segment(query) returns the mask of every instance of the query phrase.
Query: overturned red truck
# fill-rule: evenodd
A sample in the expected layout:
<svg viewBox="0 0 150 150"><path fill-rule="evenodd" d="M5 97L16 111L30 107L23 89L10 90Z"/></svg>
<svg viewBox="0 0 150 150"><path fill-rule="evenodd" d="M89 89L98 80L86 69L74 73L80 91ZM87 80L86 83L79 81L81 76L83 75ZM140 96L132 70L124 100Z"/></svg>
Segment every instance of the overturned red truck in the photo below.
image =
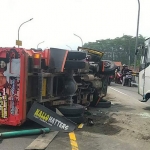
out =
<svg viewBox="0 0 150 150"><path fill-rule="evenodd" d="M0 48L0 124L15 126L23 124L27 120L26 116L33 103L35 101L51 109L57 108L67 117L75 122L80 122L83 117L84 109L83 104L85 106L90 105L95 106L98 104L102 97L106 96L107 93L108 77L116 68L113 62L104 60L102 61L103 52L101 52L91 49L80 47L79 46L78 51L70 51L56 48L52 48L43 50L18 48L12 47L14 48Z"/></svg>

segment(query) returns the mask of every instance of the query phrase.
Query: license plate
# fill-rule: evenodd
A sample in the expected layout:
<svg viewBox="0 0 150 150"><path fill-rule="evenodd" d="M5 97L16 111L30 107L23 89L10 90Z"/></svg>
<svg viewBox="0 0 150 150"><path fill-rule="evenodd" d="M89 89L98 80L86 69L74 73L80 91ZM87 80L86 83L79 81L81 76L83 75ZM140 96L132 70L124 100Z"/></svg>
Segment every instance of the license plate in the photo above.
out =
<svg viewBox="0 0 150 150"><path fill-rule="evenodd" d="M130 75L126 75L126 78L132 78L132 76Z"/></svg>

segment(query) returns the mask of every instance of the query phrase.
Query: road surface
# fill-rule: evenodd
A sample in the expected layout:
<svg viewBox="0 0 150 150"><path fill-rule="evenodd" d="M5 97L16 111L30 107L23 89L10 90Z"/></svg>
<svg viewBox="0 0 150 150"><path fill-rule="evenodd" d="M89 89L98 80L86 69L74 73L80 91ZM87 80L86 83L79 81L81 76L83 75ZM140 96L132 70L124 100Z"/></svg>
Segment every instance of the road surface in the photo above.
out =
<svg viewBox="0 0 150 150"><path fill-rule="evenodd" d="M75 134L77 139L78 149L81 150L122 150L137 150L146 149L146 150L150 149L150 135L149 137L150 129L150 102L143 103L138 100L142 97L137 94L137 87L123 87L119 85L112 83L108 90L108 94L106 99L112 102L111 108L90 108L89 110L92 114L92 116L88 116L94 120L94 126L87 126L86 123L82 129L76 129ZM23 150L38 136L29 136L25 137L7 139L3 140L0 145L0 150ZM59 133L55 139L50 143L46 150L72 150L68 133ZM19 129L19 128L1 127L0 132L15 130ZM39 127L35 124L27 124L20 128L23 128L21 129Z"/></svg>

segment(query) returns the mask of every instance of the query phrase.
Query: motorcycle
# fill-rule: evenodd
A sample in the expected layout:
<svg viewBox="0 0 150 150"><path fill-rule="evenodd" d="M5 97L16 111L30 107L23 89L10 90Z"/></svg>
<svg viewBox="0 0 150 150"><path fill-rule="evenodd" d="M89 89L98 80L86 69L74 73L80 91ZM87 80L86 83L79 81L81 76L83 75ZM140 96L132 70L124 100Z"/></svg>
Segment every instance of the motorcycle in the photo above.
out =
<svg viewBox="0 0 150 150"><path fill-rule="evenodd" d="M123 86L127 86L131 87L132 77L132 71L130 71L126 73L125 76L125 81Z"/></svg>
<svg viewBox="0 0 150 150"><path fill-rule="evenodd" d="M122 74L120 72L116 72L115 81L115 83L120 84L122 84Z"/></svg>

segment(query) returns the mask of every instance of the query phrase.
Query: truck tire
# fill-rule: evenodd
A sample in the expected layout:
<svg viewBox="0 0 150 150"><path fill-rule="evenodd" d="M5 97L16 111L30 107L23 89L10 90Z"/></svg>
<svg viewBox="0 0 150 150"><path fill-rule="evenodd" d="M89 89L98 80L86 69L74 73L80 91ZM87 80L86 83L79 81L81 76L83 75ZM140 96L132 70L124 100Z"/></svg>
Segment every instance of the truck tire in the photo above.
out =
<svg viewBox="0 0 150 150"><path fill-rule="evenodd" d="M108 102L108 100L102 98L100 101L101 102Z"/></svg>
<svg viewBox="0 0 150 150"><path fill-rule="evenodd" d="M65 117L68 119L77 124L84 123L84 119L85 119L83 115L79 115L81 116L73 116Z"/></svg>
<svg viewBox="0 0 150 150"><path fill-rule="evenodd" d="M69 51L67 57L67 59L71 60L75 59L76 60L82 60L86 58L86 53L85 52L73 51Z"/></svg>
<svg viewBox="0 0 150 150"><path fill-rule="evenodd" d="M110 108L111 106L111 102L109 101L101 100L97 105L96 107L99 108Z"/></svg>
<svg viewBox="0 0 150 150"><path fill-rule="evenodd" d="M107 94L108 82L108 77L107 76L103 78L102 86L102 90L101 95L102 93L105 97Z"/></svg>
<svg viewBox="0 0 150 150"><path fill-rule="evenodd" d="M117 67L114 62L113 62L109 60L101 60L105 63L104 67L104 71L101 73L109 75L114 74L115 70Z"/></svg>
<svg viewBox="0 0 150 150"><path fill-rule="evenodd" d="M70 60L66 60L65 67L65 69L84 69L86 66L85 62L83 61Z"/></svg>
<svg viewBox="0 0 150 150"><path fill-rule="evenodd" d="M94 107L95 107L99 99L99 95L97 91L96 90L93 94L93 101L89 104Z"/></svg>
<svg viewBox="0 0 150 150"><path fill-rule="evenodd" d="M71 116L80 115L84 113L85 109L82 105L76 104L71 105L73 106L67 105L59 106L58 109L64 116Z"/></svg>

